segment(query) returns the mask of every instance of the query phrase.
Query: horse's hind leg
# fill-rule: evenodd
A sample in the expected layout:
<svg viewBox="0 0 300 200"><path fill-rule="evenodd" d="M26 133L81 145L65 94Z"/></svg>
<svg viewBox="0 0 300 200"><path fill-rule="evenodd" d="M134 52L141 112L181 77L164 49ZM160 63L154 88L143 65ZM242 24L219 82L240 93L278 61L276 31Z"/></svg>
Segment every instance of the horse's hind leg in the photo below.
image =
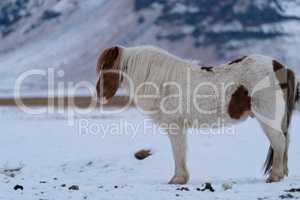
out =
<svg viewBox="0 0 300 200"><path fill-rule="evenodd" d="M274 129L271 127L263 123L261 123L263 129L271 144L268 157L266 161L266 173L269 173L269 177L268 177L266 182L276 182L281 180L284 176L286 172L285 172L287 165L284 164L285 159L287 159L287 157L285 157L286 149L286 144L287 144L285 135L282 131Z"/></svg>

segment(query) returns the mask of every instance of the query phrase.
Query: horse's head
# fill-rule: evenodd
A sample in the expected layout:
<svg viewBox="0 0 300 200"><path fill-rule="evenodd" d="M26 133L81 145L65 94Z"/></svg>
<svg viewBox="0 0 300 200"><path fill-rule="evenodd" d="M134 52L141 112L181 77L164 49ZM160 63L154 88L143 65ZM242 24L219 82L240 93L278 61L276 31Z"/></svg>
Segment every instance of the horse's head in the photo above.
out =
<svg viewBox="0 0 300 200"><path fill-rule="evenodd" d="M121 81L121 58L122 48L120 47L113 47L104 50L99 57L97 63L97 67L96 69L98 78L96 87L97 95L99 102L103 104L107 103L116 93L120 85Z"/></svg>

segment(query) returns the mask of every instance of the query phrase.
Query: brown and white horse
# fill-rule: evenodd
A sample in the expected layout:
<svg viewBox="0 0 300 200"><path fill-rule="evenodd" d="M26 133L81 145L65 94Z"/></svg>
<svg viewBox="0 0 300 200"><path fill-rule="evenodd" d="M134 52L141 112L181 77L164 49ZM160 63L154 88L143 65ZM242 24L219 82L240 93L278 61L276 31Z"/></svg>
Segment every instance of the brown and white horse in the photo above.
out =
<svg viewBox="0 0 300 200"><path fill-rule="evenodd" d="M216 67L200 67L196 64L177 57L161 49L149 46L144 46L128 48L117 46L103 50L98 60L97 69L98 80L96 90L101 103L106 103L114 96L121 85L130 90L136 105L152 118L159 125L174 125L178 128L166 129L172 145L175 164L175 173L169 184L184 184L188 182L189 174L186 165L186 128L197 128L208 127L216 124L216 120L222 120L222 125L230 125L245 120L249 116L257 119L270 142L269 152L265 164L265 172L268 176L267 182L279 181L288 175L288 155L289 137L288 130L291 120L293 109L300 110L299 95L299 83L296 79L293 71L287 68L272 58L260 55L249 55Z"/></svg>

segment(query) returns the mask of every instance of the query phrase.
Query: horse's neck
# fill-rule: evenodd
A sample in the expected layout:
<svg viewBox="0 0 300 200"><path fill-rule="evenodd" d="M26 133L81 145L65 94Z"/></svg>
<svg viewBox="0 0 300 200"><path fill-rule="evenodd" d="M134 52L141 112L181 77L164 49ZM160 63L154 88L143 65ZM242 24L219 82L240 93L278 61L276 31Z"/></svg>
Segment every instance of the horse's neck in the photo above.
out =
<svg viewBox="0 0 300 200"><path fill-rule="evenodd" d="M124 54L124 62L126 62L128 69L127 74L132 78L134 83L139 84L145 81L161 80L157 84L159 84L163 81L169 81L166 79L170 72L171 73L175 72L178 67L175 65L183 65L179 58L178 59L174 56L163 50L152 47L138 47L133 48L129 48L125 49Z"/></svg>

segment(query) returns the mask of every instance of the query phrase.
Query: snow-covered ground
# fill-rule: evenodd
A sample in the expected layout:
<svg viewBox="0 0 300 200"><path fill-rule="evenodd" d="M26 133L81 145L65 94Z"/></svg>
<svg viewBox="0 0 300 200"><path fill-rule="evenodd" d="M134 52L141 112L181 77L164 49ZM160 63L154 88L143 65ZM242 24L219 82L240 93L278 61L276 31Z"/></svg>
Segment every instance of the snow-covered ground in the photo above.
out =
<svg viewBox="0 0 300 200"><path fill-rule="evenodd" d="M78 199L129 199L221 199L278 199L280 195L286 195L285 189L300 187L300 168L299 164L300 152L300 135L296 133L300 128L300 117L295 115L291 130L290 163L290 176L280 183L266 184L261 170L268 148L268 142L256 121L251 119L230 129L224 134L209 134L205 131L197 132L190 130L188 163L191 179L188 185L189 191L176 190L180 186L173 186L166 184L173 174L173 160L170 146L167 136L151 125L150 121L133 108L120 113L114 114L94 110L87 114L75 114L71 111L56 111L51 114L29 115L17 108L9 107L0 107L0 123L1 127L0 140L0 200L31 199L49 200ZM133 0L112 1L108 0L91 0L87 1L71 0L31 0L28 9L31 13L13 26L14 30L10 35L0 39L0 97L13 97L15 83L22 73L35 69L43 70L47 75L28 78L22 86L22 96L47 96L48 76L48 70L53 69L55 73L55 92L59 82L65 84L86 81L94 85L96 77L95 70L96 59L103 48L116 44L128 46L147 44L160 46L181 57L216 63L243 55L262 53L277 58L299 73L299 21L290 21L260 28L279 30L287 34L279 38L260 40L239 40L232 42L232 47L239 47L234 50L228 49L222 60L217 56L219 51L213 46L197 48L193 46L195 41L190 37L178 41L156 40L157 33L164 33L166 27L157 26L154 21L158 14L156 8L135 13ZM134 152L144 148L153 150L153 155L142 161L134 159ZM289 14L298 15L300 8L295 0L285 4ZM216 192L197 191L205 182L211 182ZM60 13L59 17L43 20L44 11L53 11ZM223 183L233 185L232 190L224 191L222 187ZM73 185L79 186L79 190L72 191L67 188ZM13 190L16 185L22 185L24 190ZM90 95L85 91L80 91L76 95ZM300 198L300 193L293 193L294 198ZM182 31L190 32L190 25ZM64 76L57 75L63 70ZM70 121L70 115L74 117L74 121ZM144 23L137 23L141 18ZM218 28L216 23L212 28ZM123 90L118 95L124 95ZM220 28L227 28L223 24Z"/></svg>
<svg viewBox="0 0 300 200"><path fill-rule="evenodd" d="M17 108L1 107L0 112L1 129L0 140L0 199L7 200L22 199L26 200L37 199L110 199L195 199L278 199L280 195L286 195L285 190L300 187L300 167L299 163L300 153L300 135L296 132L300 129L299 116L295 115L291 129L290 159L289 164L290 176L280 183L266 184L262 175L261 168L265 158L268 146L267 140L256 121L251 119L230 129L225 134L217 135L218 131L208 135L207 131L197 132L190 130L189 135L189 149L188 164L190 171L191 179L188 185L189 191L183 191L177 190L178 186L167 185L167 181L173 174L173 163L170 145L167 136L156 128L152 129L150 121L133 108L117 114L111 114L94 110L87 114L74 114L74 123L71 127L67 115L56 112L52 114L29 115ZM134 159L134 152L147 147L153 151L153 155L142 161ZM216 192L206 192L197 191L205 182L211 182ZM15 173L15 178L3 174L5 169L13 169L19 167L23 168ZM233 185L232 190L224 191L222 187L224 183ZM80 190L68 190L71 185L78 185ZM13 189L17 184L24 187L23 191ZM300 193L291 193L295 198L300 197Z"/></svg>

